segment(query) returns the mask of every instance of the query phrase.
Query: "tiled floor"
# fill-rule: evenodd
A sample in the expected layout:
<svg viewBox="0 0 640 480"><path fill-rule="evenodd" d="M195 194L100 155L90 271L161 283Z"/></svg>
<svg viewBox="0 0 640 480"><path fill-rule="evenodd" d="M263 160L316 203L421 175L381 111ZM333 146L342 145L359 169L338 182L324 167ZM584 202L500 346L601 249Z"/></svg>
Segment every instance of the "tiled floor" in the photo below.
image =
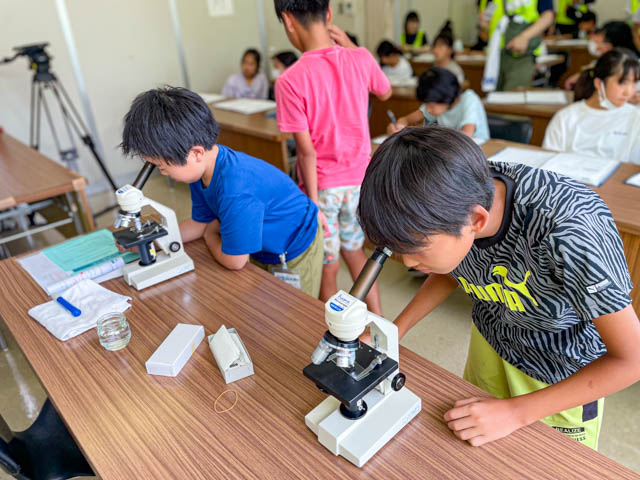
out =
<svg viewBox="0 0 640 480"><path fill-rule="evenodd" d="M471 301L461 290L457 290L449 299L412 329L401 342L401 344L458 375L462 375L469 339ZM27 428L36 416L45 398L45 394L38 380L1 322L0 327L9 341L10 347L8 352L0 353L0 412L12 429L17 430ZM640 473L640 414L638 398L640 398L640 383L607 398L602 431L600 438L600 452L631 468ZM421 281L407 275L405 267L395 262L388 261L380 278L380 287L384 313L387 318L395 318L420 287ZM151 197L175 208L179 220L190 216L190 206L188 188L185 184L176 184L172 190L168 188L166 179L154 176L145 187L145 193ZM351 283L348 273L343 267L339 275L339 286L347 290ZM53 243L62 240L53 234L36 239L42 244ZM104 197L92 199L93 207L98 209L110 200ZM99 221L99 226L107 226L113 220L108 214ZM0 473L0 480L9 479L7 475Z"/></svg>

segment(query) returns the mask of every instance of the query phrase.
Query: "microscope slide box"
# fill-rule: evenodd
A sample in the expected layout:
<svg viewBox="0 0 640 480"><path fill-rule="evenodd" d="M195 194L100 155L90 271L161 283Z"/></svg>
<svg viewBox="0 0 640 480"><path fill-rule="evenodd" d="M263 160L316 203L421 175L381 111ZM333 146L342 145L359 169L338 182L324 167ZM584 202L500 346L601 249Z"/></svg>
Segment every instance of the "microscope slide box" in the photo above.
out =
<svg viewBox="0 0 640 480"><path fill-rule="evenodd" d="M145 363L147 373L154 375L172 376L176 376L187 362L204 337L204 327L199 325L185 324L178 324Z"/></svg>

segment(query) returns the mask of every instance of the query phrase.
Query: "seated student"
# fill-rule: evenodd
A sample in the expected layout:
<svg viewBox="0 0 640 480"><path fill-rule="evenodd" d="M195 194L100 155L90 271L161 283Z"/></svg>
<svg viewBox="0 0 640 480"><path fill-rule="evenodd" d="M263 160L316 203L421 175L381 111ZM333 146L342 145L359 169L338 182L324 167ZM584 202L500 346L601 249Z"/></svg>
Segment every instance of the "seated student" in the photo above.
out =
<svg viewBox="0 0 640 480"><path fill-rule="evenodd" d="M595 33L597 24L597 16L592 10L587 10L580 18L578 21L578 32L577 37L581 39L585 39L589 38L591 34Z"/></svg>
<svg viewBox="0 0 640 480"><path fill-rule="evenodd" d="M401 51L397 47L387 40L383 40L379 45L376 52L380 60L382 70L388 78L400 80L408 79L413 77L413 70L408 60L403 56Z"/></svg>
<svg viewBox="0 0 640 480"><path fill-rule="evenodd" d="M385 246L401 256L405 265L431 273L419 291L395 321L400 338L445 300L459 285L473 300L471 339L464 378L486 391L489 395L458 400L443 418L458 438L476 446L497 440L539 420L590 447L596 448L602 415L603 398L640 380L640 324L629 297L632 286L620 237L608 207L593 190L565 176L517 164L489 162L479 147L455 130L434 126L425 128L408 128L388 138L374 154L363 181L359 205L359 219L368 238L376 245Z"/></svg>
<svg viewBox="0 0 640 480"><path fill-rule="evenodd" d="M303 291L317 298L320 286L323 252L323 238L316 205L282 172L268 163L216 143L219 127L210 110L200 96L184 88L165 87L138 94L124 120L123 140L121 146L125 155L136 156L157 166L161 173L177 181L190 183L193 217L180 223L180 232L183 242L187 243L202 238L216 261L230 270L241 270L249 260L268 271L286 261L288 269L299 274Z"/></svg>
<svg viewBox="0 0 640 480"><path fill-rule="evenodd" d="M268 89L269 85L266 76L259 71L260 67L261 55L256 49L248 49L243 53L241 65L242 72L229 76L225 83L221 93L226 97L235 98L241 98L264 99L268 98Z"/></svg>
<svg viewBox="0 0 640 480"><path fill-rule="evenodd" d="M433 42L432 52L435 58L435 66L449 70L456 76L459 84L464 83L465 79L464 73L461 67L455 62L454 57L455 53L453 47L453 32L451 26L451 22L448 20Z"/></svg>
<svg viewBox="0 0 640 480"><path fill-rule="evenodd" d="M599 57L603 55L614 48L623 48L633 51L637 56L639 52L636 49L633 41L633 37L630 26L624 22L615 21L609 22L589 36L588 51L592 56ZM581 73L576 73L567 78L565 85L565 90L572 90L578 79ZM595 60L591 65L584 67L587 68L595 66Z"/></svg>
<svg viewBox="0 0 640 480"><path fill-rule="evenodd" d="M640 65L636 57L631 51L624 49L614 49L599 58L594 68L582 72L575 89L575 103L562 109L555 114L547 127L543 144L544 148L610 158L625 162L640 163L640 109L627 103L636 93L636 81L640 80Z"/></svg>
<svg viewBox="0 0 640 480"><path fill-rule="evenodd" d="M410 52L416 54L430 51L429 50L428 39L426 34L420 27L420 20L418 14L414 11L410 11L405 18L404 30L401 35L401 48L403 52Z"/></svg>
<svg viewBox="0 0 640 480"><path fill-rule="evenodd" d="M294 52L290 51L283 51L276 54L271 57L273 63L273 67L271 71L271 77L274 82L287 68L288 68L296 62L298 58Z"/></svg>
<svg viewBox="0 0 640 480"><path fill-rule="evenodd" d="M435 123L461 131L470 137L481 139L490 139L487 117L481 100L473 90L468 89L463 92L456 78L450 71L437 67L432 67L420 77L416 93L417 99L424 103L419 109L409 115L398 118L396 124L389 124L387 131L390 135L410 125L416 124L424 120L430 123Z"/></svg>

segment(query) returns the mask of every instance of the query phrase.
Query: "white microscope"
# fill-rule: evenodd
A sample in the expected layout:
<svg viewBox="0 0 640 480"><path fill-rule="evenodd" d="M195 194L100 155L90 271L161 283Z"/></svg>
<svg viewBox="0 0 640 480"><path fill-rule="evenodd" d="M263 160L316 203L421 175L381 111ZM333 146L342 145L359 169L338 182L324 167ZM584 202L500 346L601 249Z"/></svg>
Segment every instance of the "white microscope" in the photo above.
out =
<svg viewBox="0 0 640 480"><path fill-rule="evenodd" d="M127 284L134 286L137 290L141 290L194 269L194 264L191 258L185 253L175 212L171 209L144 196L141 190L154 168L154 164L146 163L132 185L126 185L115 191L120 210L114 224L115 228L124 228L113 233L116 240L122 247L127 248L137 247L140 255L140 261L128 264L123 267L123 276ZM154 221L141 222L141 209L148 204L162 216L162 225ZM154 243L159 247L160 252L156 252Z"/></svg>
<svg viewBox="0 0 640 480"><path fill-rule="evenodd" d="M355 282L349 294L341 290L325 303L325 319L329 329L312 355L312 363L303 369L304 375L314 381L320 390L331 395L305 416L305 423L318 437L319 442L336 455L341 455L359 467L363 466L371 457L421 411L421 399L405 387L405 375L399 372L399 356L398 333L395 324L368 311L364 300L391 252L387 248L375 250ZM360 342L358 338L369 324L374 348Z"/></svg>

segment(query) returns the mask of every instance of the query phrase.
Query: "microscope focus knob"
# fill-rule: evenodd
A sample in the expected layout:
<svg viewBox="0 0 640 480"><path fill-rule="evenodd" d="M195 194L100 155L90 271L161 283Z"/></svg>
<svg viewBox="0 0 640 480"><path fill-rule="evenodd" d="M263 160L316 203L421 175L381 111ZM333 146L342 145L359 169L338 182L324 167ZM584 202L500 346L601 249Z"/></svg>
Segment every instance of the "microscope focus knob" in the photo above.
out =
<svg viewBox="0 0 640 480"><path fill-rule="evenodd" d="M170 251L175 253L179 251L181 247L179 242L172 242L169 247Z"/></svg>
<svg viewBox="0 0 640 480"><path fill-rule="evenodd" d="M392 379L391 384L391 386L394 391L398 391L404 387L406 381L406 377L403 373L399 373Z"/></svg>

